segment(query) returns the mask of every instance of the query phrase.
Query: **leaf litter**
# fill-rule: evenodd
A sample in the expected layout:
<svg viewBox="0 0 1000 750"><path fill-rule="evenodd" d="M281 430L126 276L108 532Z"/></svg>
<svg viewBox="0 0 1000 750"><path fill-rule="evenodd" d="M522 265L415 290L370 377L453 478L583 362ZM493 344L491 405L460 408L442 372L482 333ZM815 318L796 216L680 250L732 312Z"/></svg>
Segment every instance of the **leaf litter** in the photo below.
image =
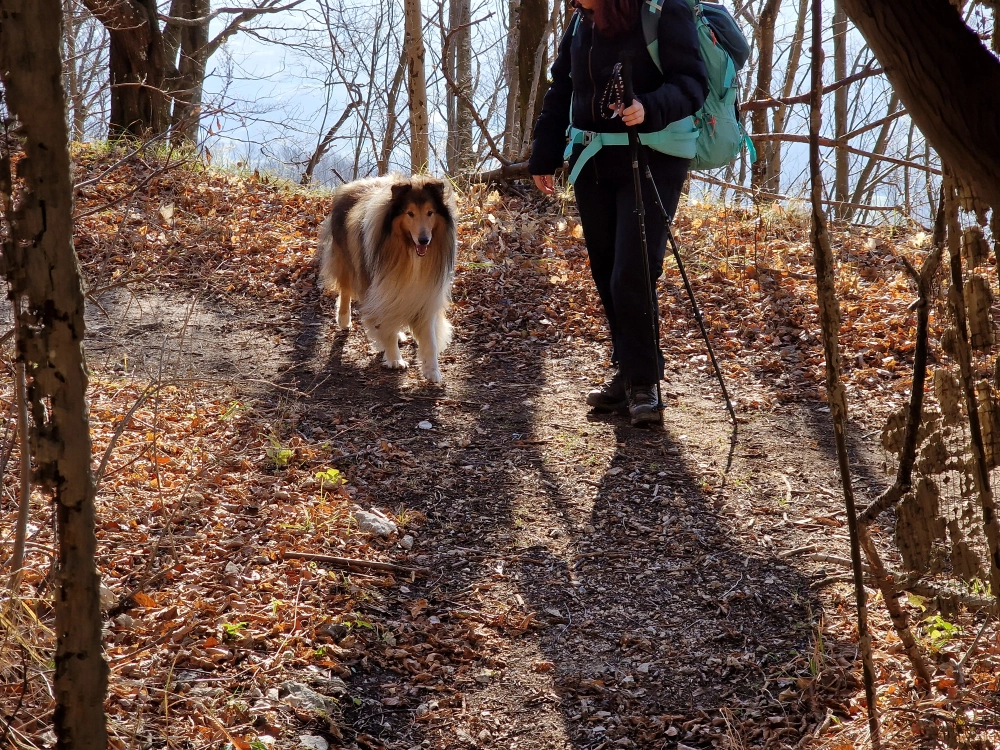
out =
<svg viewBox="0 0 1000 750"><path fill-rule="evenodd" d="M229 173L148 158L127 163L77 192L77 247L89 289L91 408L95 467L114 440L99 486L97 528L110 688L107 706L112 747L605 748L865 748L863 698L849 585L842 580L848 545L828 436L806 214L776 205L759 214L688 202L675 229L743 423L730 470L725 470L729 425L675 267L668 258L661 286L667 405L665 431L634 431L615 415L587 415L581 395L607 375L607 335L589 276L581 230L570 203L473 186L462 194L459 267L453 296L456 342L442 359L447 384L429 387L413 374L382 371L361 333L339 334L332 328L332 302L318 293L311 251L329 198L251 173ZM874 498L888 482L876 433L907 396L914 321L901 256L917 264L927 245L919 231L836 229L845 362L861 496ZM889 619L875 598L871 611L888 747L987 747L994 724L996 634L972 643L980 627L970 613L917 629L937 661L936 683L930 697L917 694ZM4 599L1 696L6 736L17 747L51 747L52 531L48 506L34 498L28 568L17 597ZM77 152L78 182L101 173L117 159L111 152ZM15 517L16 476L6 472L2 524L9 536ZM957 658L975 647L971 668L956 670ZM890 535L875 534L891 558Z"/></svg>

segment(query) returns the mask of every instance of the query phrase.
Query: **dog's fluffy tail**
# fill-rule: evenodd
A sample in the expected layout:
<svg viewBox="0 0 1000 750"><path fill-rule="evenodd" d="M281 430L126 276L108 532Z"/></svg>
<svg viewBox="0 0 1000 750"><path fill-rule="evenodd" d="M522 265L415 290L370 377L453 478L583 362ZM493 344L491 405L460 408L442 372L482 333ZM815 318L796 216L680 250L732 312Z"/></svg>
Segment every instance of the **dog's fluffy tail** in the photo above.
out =
<svg viewBox="0 0 1000 750"><path fill-rule="evenodd" d="M329 214L320 225L316 260L319 266L319 274L323 287L328 291L332 292L336 291L337 287L333 264L333 245L332 214Z"/></svg>
<svg viewBox="0 0 1000 750"><path fill-rule="evenodd" d="M453 328L446 316L445 310L441 309L438 314L437 327L438 347L440 351L444 351L451 343L453 335Z"/></svg>

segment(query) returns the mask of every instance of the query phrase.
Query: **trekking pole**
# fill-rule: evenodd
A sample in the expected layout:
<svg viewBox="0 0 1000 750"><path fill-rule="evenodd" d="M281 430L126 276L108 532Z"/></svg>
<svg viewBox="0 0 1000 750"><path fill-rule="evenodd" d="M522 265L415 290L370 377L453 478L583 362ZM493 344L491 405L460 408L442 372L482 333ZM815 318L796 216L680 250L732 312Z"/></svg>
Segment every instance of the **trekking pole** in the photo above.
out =
<svg viewBox="0 0 1000 750"><path fill-rule="evenodd" d="M704 340L716 375L718 380L735 430L737 425L736 415L725 384L722 373L704 323L702 314L696 300L693 289L686 273L677 244L671 229L672 218L667 214L654 179L647 163L645 169L646 176L650 183L656 203L660 211L666 230L669 243L693 309L694 315Z"/></svg>
<svg viewBox="0 0 1000 750"><path fill-rule="evenodd" d="M656 363L656 385L657 409L662 411L664 407L661 394L658 313L655 292L651 279L648 255L648 247L641 184L641 174L639 164L640 145L635 126L626 126L630 149L636 205L636 214L638 219L642 260L647 296L647 309L650 319L654 362ZM621 74L623 86L623 108L631 106L633 99L632 74L632 59L630 54L624 52L621 59Z"/></svg>

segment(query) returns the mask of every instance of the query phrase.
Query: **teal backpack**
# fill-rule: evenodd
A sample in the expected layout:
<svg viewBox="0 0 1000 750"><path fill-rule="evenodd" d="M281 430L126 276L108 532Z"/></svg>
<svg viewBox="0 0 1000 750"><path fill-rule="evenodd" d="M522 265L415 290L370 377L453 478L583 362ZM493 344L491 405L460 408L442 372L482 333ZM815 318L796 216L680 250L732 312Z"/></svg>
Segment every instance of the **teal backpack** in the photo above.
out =
<svg viewBox="0 0 1000 750"><path fill-rule="evenodd" d="M709 90L704 106L693 116L698 133L695 155L689 167L700 170L720 168L728 165L739 156L745 145L751 162L756 162L756 153L739 117L737 105L737 74L749 57L750 48L735 19L723 5L699 0L687 0L694 14L701 56L708 70ZM662 4L654 0L646 0L641 14L642 26L649 53L656 66L662 71L658 50L658 25Z"/></svg>
<svg viewBox="0 0 1000 750"><path fill-rule="evenodd" d="M650 133L639 133L639 141L653 150L691 160L690 168L701 170L720 168L731 164L746 147L751 163L756 162L756 151L740 120L736 102L736 75L749 58L749 46L737 23L727 9L720 4L699 0L687 0L694 14L701 56L706 65L709 79L709 92L701 109L693 115L671 123L663 130ZM567 134L569 138L563 158L569 158L577 144L584 146L569 176L570 183L574 183L585 163L604 145L627 145L627 134L584 131L570 125ZM662 73L658 50L658 26L663 0L645 0L641 16L643 32L651 58ZM580 21L578 10L571 33L575 34Z"/></svg>

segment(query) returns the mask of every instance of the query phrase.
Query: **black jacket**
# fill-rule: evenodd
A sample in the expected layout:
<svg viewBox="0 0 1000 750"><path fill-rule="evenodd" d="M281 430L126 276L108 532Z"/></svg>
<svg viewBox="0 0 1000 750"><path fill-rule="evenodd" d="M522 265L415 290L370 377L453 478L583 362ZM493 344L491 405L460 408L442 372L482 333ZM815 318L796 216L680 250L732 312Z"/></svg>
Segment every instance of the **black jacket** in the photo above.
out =
<svg viewBox="0 0 1000 750"><path fill-rule="evenodd" d="M615 64L621 60L623 51L631 51L633 61L633 90L645 109L644 122L637 128L641 132L660 131L670 123L693 114L702 106L708 93L707 70L699 54L698 39L692 12L686 0L664 0L659 23L659 53L663 74L659 71L648 53L638 14L631 30L621 37L609 41L598 33L588 15L584 15L574 33L576 18L572 19L560 43L558 55L551 69L552 83L544 98L541 113L535 124L529 170L532 175L552 174L562 165L572 96L572 124L579 129L606 132L622 132L626 129L621 118L604 119L600 111L603 96Z"/></svg>

